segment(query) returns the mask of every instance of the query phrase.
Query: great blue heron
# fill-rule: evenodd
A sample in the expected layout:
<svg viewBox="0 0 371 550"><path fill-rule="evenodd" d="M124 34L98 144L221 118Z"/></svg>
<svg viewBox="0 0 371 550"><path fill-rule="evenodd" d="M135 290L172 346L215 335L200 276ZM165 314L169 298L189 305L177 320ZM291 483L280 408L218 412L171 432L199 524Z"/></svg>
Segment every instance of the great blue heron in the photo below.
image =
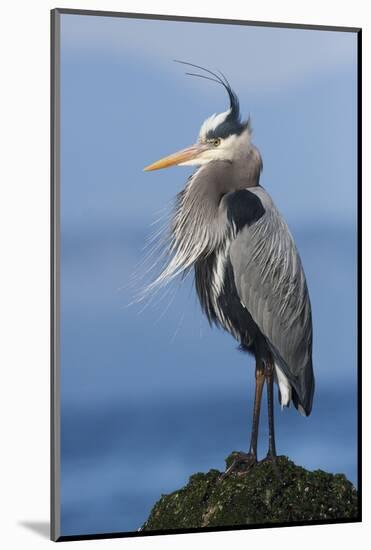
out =
<svg viewBox="0 0 371 550"><path fill-rule="evenodd" d="M255 381L255 394L251 438L249 451L236 453L234 462L227 471L248 471L257 461L257 445L261 399L265 380L267 385L269 436L268 459L276 459L274 427L273 396L274 381L278 384L281 407L288 406L291 401L301 414L310 415L314 391L314 379L312 363L312 324L310 300L305 276L299 254L289 229L266 190L259 183L263 163L259 151L251 142L250 120L241 121L238 98L223 74L217 74L197 65L181 62L203 71L208 74L186 73L215 81L223 86L228 94L230 103L228 111L213 115L202 124L196 144L147 166L144 170L149 171L176 165L194 165L199 166L178 195L170 229L169 260L155 284L170 280L179 273L194 269L196 289L201 306L210 323L224 328L239 342L241 349L254 355L256 360Z"/></svg>

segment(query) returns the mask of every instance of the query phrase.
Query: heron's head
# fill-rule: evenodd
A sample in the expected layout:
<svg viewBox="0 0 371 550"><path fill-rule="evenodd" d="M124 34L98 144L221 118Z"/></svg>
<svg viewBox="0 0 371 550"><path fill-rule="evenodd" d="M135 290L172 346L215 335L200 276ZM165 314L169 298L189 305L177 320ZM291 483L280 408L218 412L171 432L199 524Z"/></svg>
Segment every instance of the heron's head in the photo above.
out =
<svg viewBox="0 0 371 550"><path fill-rule="evenodd" d="M230 105L228 110L218 114L214 114L205 120L200 129L197 143L175 153L165 157L143 169L146 171L150 171L177 165L183 166L192 165L200 166L216 160L220 160L231 161L242 156L247 152L250 141L250 121L241 121L238 97L231 88L226 78L196 65L180 62L203 70L210 74L216 78L211 78L207 76L193 73L186 73L216 82L223 86L228 93Z"/></svg>

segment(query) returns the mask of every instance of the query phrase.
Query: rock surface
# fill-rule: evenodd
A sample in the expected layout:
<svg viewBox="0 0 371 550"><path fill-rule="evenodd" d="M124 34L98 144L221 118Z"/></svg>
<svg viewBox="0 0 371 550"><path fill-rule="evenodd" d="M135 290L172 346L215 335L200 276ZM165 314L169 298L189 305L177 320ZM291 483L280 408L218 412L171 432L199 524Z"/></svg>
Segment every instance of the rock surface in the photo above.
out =
<svg viewBox="0 0 371 550"><path fill-rule="evenodd" d="M321 470L309 471L296 465L285 456L279 456L275 469L270 461L260 462L247 473L235 473L221 480L221 472L213 469L206 473L197 473L191 476L186 486L168 495L163 495L155 505L141 530L145 531L215 527L297 522L318 520L357 519L358 509L358 500L357 491L344 475L327 473ZM232 463L233 453L226 460L227 467Z"/></svg>

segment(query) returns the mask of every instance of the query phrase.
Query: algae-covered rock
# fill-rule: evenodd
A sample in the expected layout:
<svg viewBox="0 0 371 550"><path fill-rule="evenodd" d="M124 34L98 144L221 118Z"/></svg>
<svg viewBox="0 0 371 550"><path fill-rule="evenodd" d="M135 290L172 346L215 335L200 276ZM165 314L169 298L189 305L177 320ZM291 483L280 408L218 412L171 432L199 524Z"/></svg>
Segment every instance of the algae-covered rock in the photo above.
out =
<svg viewBox="0 0 371 550"><path fill-rule="evenodd" d="M296 465L285 456L279 456L275 465L269 461L263 461L254 466L248 473L234 473L222 479L219 470L211 470L207 473L198 473L191 476L186 486L168 495L163 495L155 505L141 530L146 531L214 527L276 523L283 523L318 520L357 519L358 511L357 507L358 501L357 491L344 475L327 473L321 470L309 471ZM233 459L233 453L226 460L227 467Z"/></svg>

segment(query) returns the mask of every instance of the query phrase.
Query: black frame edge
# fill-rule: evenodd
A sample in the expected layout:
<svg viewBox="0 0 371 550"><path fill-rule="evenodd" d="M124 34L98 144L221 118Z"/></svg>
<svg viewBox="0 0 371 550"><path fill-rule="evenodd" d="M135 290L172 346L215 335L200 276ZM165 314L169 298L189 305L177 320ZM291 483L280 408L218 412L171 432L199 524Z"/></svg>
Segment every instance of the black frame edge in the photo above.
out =
<svg viewBox="0 0 371 550"><path fill-rule="evenodd" d="M362 495L362 28L357 31L357 374L358 378L357 382L357 407L358 411L357 418L357 442L358 464L358 500L360 520L362 522L362 506L363 502Z"/></svg>
<svg viewBox="0 0 371 550"><path fill-rule="evenodd" d="M60 225L59 218L59 196L60 192L59 183L60 164L59 145L60 113L60 19L59 10L51 10L50 63L50 202L50 298L51 302L50 315L50 377L51 381L50 390L50 419L50 439L51 443L50 454L50 536L51 540L56 541L60 539L60 398L59 393L60 389L59 370L59 229Z"/></svg>
<svg viewBox="0 0 371 550"><path fill-rule="evenodd" d="M57 8L54 10L61 14L72 15L98 16L103 17L114 17L157 20L176 21L203 23L221 24L242 25L278 28L290 28L294 29L342 32L357 32L361 29L357 27L335 26L311 24L259 21L217 18L213 18L194 16L186 16L155 14L128 12L124 12L77 9L69 8Z"/></svg>

